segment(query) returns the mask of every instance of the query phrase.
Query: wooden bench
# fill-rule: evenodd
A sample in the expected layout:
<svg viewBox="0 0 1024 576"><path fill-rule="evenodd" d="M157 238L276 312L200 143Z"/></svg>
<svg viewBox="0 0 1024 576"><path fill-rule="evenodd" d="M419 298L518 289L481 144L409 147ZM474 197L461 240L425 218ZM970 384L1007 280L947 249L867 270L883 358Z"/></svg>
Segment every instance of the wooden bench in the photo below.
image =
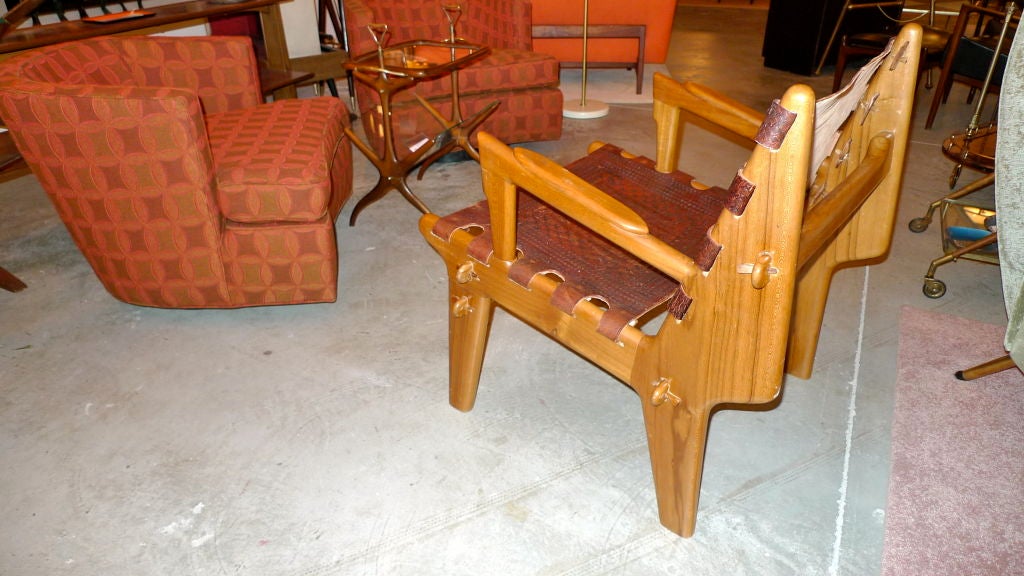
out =
<svg viewBox="0 0 1024 576"><path fill-rule="evenodd" d="M636 93L641 95L643 86L646 33L646 25L590 25L587 29L587 35L591 38L635 38L638 42L638 53L636 62L587 62L587 68L617 68L634 69L636 73ZM534 38L583 38L583 26L573 25L533 25L532 34ZM559 62L562 68L582 68L582 62Z"/></svg>

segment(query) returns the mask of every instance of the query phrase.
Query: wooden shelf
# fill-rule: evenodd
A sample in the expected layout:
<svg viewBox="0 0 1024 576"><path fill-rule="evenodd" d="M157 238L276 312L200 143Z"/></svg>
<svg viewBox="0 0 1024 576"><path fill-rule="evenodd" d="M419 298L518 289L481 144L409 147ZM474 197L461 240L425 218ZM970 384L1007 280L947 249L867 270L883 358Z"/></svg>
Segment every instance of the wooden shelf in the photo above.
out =
<svg viewBox="0 0 1024 576"><path fill-rule="evenodd" d="M142 18L130 19L111 23L99 24L77 20L20 28L8 32L0 41L0 54L9 54L62 42L77 40L103 35L139 33L147 33L156 30L177 28L195 22L203 22L212 17L247 12L259 12L262 27L268 68L287 71L291 68L287 50L283 22L278 4L284 0L247 0L235 2L219 2L215 0L194 0L147 8L153 15ZM295 85L285 85L273 93L275 98L295 97Z"/></svg>

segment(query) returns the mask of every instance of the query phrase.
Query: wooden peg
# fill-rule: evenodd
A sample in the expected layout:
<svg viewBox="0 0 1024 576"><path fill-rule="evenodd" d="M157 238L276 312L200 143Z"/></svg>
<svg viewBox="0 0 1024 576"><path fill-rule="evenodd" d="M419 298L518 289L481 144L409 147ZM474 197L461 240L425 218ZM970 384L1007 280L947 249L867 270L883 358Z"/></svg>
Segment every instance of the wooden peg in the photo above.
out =
<svg viewBox="0 0 1024 576"><path fill-rule="evenodd" d="M667 399L673 406L677 406L681 403L682 399L677 395L671 391L672 380L669 378L660 378L658 382L654 384L655 388L651 396L651 404L657 407L665 403Z"/></svg>

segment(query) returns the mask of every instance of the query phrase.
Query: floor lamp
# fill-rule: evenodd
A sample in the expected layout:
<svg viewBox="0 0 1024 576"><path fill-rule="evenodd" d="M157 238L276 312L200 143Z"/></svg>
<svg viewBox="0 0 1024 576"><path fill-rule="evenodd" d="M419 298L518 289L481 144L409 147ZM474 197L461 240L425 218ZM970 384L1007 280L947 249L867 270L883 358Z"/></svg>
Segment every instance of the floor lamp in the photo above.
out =
<svg viewBox="0 0 1024 576"><path fill-rule="evenodd" d="M608 105L603 102L594 100L588 101L586 96L588 68L587 58L588 36L589 0L584 0L584 7L582 33L583 41L582 62L581 97L564 103L563 116L568 118L583 119L599 118L607 115L609 111Z"/></svg>

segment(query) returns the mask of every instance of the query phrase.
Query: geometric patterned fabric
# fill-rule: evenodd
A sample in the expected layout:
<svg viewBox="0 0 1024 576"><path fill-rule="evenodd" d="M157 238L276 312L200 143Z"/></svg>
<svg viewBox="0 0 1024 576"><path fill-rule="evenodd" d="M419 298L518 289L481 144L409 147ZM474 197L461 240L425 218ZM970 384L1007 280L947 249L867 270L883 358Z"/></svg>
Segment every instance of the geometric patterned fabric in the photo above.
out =
<svg viewBox="0 0 1024 576"><path fill-rule="evenodd" d="M495 111L479 128L509 143L559 139L562 131L562 94L559 88L559 64L553 57L532 51L531 5L527 0L490 0L463 3L464 11L456 27L457 34L469 42L484 45L491 49L490 55L458 71L459 89L462 117L467 118L495 102L500 102ZM356 56L377 49L366 27L369 23L386 23L389 27L388 46L411 40L443 40L449 36L447 20L437 0L347 0L344 4L351 53ZM403 145L410 145L441 130L439 124L414 98L415 93L427 100L445 116L451 118L451 80L447 75L437 79L418 83L414 87L395 96L392 105L394 135L401 157ZM379 150L384 149L378 94L362 83L356 81L356 94L365 132L371 144Z"/></svg>
<svg viewBox="0 0 1024 576"><path fill-rule="evenodd" d="M106 289L116 298L137 305L174 308L215 308L331 301L336 300L337 256L334 221L351 192L351 148L344 132L349 113L340 99L319 98L263 103L250 39L223 37L138 37L99 37L37 49L0 62L0 112L20 152L47 193L70 234Z"/></svg>

